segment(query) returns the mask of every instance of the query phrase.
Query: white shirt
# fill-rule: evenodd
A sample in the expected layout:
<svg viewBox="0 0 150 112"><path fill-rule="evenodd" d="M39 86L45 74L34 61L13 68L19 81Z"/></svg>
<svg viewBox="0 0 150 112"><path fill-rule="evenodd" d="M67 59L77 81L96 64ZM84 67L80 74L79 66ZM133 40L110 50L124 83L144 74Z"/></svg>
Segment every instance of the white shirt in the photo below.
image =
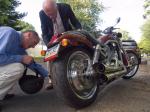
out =
<svg viewBox="0 0 150 112"><path fill-rule="evenodd" d="M57 16L55 21L53 21L53 24L54 34L60 34L64 32L65 32L64 25L63 27L62 19L61 19L59 11L57 11Z"/></svg>

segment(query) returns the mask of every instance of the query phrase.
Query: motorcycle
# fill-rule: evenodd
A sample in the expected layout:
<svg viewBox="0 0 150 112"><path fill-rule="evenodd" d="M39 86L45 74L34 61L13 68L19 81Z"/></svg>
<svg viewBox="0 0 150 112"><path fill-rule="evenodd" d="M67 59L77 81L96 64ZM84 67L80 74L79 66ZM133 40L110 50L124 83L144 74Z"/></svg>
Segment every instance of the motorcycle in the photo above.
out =
<svg viewBox="0 0 150 112"><path fill-rule="evenodd" d="M116 25L121 21L119 17L115 25L107 28L103 31L104 35L97 39L93 38L88 32L82 30L78 31L69 31L62 34L53 36L53 37L48 47L44 61L46 62L50 62L50 72L54 88L59 97L71 106L77 108L81 108L89 105L95 101L98 94L102 89L100 87L105 87L111 82L121 77L125 79L129 79L135 75L138 69L138 61L137 56L133 53L127 53L123 48L121 44L121 40L122 34L114 32Z"/></svg>

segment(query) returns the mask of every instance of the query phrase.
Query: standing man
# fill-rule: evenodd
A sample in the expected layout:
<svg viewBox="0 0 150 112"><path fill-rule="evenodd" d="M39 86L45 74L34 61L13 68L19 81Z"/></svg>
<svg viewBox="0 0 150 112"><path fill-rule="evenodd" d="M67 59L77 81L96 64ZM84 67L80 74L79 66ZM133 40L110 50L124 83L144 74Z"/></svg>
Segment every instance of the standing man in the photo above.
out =
<svg viewBox="0 0 150 112"><path fill-rule="evenodd" d="M34 63L33 65L33 57L27 55L26 50L26 49L30 48L34 48L39 42L40 39L39 38L38 34L34 31L26 31L21 34L9 27L0 27L0 111L1 109L1 103L5 96L9 91L22 76L26 65L27 66L34 71L36 68L41 70L41 75L42 73L43 77L47 77L48 76L48 72L38 64Z"/></svg>
<svg viewBox="0 0 150 112"><path fill-rule="evenodd" d="M76 29L80 29L82 28L80 23L73 12L70 6L70 5L63 3L56 3L55 0L45 0L43 4L43 10L40 11L39 16L40 14L41 26L43 37L44 42L47 46L48 44L49 43L51 39L54 34L60 34L66 31L72 30L73 29L72 26Z"/></svg>

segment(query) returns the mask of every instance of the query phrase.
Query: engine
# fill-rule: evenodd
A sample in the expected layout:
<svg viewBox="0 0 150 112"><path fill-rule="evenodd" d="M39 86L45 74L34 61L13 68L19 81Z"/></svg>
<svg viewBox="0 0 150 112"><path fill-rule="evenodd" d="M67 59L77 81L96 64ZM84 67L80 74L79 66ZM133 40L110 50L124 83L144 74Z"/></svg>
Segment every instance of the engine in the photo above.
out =
<svg viewBox="0 0 150 112"><path fill-rule="evenodd" d="M104 62L105 65L109 67L114 68L114 69L120 67L120 64L119 55L117 51L117 46L114 44L108 44L106 47L107 57Z"/></svg>

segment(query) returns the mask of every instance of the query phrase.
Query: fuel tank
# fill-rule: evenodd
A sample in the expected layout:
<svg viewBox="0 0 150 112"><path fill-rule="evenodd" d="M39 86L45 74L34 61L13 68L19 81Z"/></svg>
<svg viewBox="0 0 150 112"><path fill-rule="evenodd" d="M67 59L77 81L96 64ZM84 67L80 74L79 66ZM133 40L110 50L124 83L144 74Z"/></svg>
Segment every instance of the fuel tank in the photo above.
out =
<svg viewBox="0 0 150 112"><path fill-rule="evenodd" d="M111 40L111 35L103 35L105 36L101 36L98 38L98 42L99 41L104 44L105 43L109 40Z"/></svg>

